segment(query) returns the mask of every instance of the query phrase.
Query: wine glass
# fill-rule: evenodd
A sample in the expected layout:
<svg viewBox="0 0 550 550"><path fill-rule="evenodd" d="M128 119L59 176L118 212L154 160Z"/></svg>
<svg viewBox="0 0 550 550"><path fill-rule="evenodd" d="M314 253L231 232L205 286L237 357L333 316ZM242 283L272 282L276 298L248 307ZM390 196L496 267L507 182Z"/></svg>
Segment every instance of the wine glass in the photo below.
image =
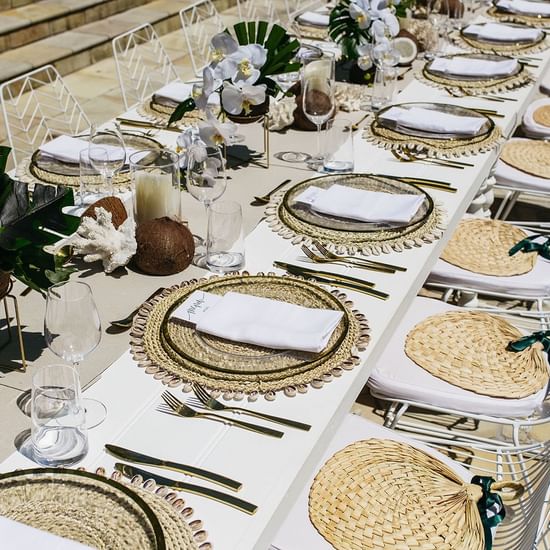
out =
<svg viewBox="0 0 550 550"><path fill-rule="evenodd" d="M429 0L427 7L427 19L432 24L439 36L440 40L444 41L446 36L450 18L449 4L448 0ZM440 45L439 49L443 49Z"/></svg>
<svg viewBox="0 0 550 550"><path fill-rule="evenodd" d="M192 196L204 205L205 209L206 219L208 219L208 208L213 202L222 196L226 188L225 162L223 157L219 148L213 147L205 147L201 145L196 145L189 150L187 164L187 189ZM194 259L195 265L204 266L206 258L204 247L205 240L196 236L196 253Z"/></svg>
<svg viewBox="0 0 550 550"><path fill-rule="evenodd" d="M75 369L81 361L98 346L101 338L101 325L99 316L90 287L84 282L68 281L51 286L47 292L45 317L44 322L44 336L49 349L59 357L70 363ZM86 423L88 428L92 428L102 423L106 415L106 408L104 404L98 401L90 399L83 399L86 412Z"/></svg>
<svg viewBox="0 0 550 550"><path fill-rule="evenodd" d="M109 195L114 195L113 177L122 169L126 161L126 151L123 139L120 133L100 132L91 137L89 143L89 159L91 164L101 175L103 179Z"/></svg>
<svg viewBox="0 0 550 550"><path fill-rule="evenodd" d="M335 69L334 56L325 53L322 58L308 60L303 68L302 81L302 107L305 117L317 126L317 154L308 161L308 165L314 168L318 168L323 165L323 156L321 150L321 128L331 117L334 111L335 105L334 94L335 82L334 78L335 74Z"/></svg>

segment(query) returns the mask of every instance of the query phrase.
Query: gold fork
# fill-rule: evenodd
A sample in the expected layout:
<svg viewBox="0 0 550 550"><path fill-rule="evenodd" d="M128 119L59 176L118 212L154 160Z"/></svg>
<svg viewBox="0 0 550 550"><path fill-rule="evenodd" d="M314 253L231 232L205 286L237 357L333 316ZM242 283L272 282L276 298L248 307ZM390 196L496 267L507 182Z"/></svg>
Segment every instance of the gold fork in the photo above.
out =
<svg viewBox="0 0 550 550"><path fill-rule="evenodd" d="M165 391L161 396L167 406L160 405L156 408L160 412L174 414L178 416L192 418L204 418L230 424L254 432L278 438L283 438L284 432L242 421L233 419L229 419L223 416L214 413L202 412L197 411L186 405L169 392Z"/></svg>
<svg viewBox="0 0 550 550"><path fill-rule="evenodd" d="M374 265L370 265L366 263L357 263L346 261L345 259L335 258L331 258L323 257L318 255L313 251L309 249L306 245L302 245L301 249L307 257L311 259L314 263L332 263L342 265L352 265L355 267L364 269L369 270L382 272L387 273L395 273L396 269L383 266Z"/></svg>

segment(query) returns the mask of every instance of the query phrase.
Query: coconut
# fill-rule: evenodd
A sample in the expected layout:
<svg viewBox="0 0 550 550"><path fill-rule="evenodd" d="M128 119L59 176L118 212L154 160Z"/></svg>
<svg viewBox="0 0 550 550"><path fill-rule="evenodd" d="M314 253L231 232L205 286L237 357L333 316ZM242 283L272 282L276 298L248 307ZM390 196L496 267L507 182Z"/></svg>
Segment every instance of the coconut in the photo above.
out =
<svg viewBox="0 0 550 550"><path fill-rule="evenodd" d="M126 209L122 201L118 197L108 196L109 197L104 197L89 206L82 215L82 217L90 217L97 220L95 210L100 207L111 213L113 226L117 229L128 217Z"/></svg>
<svg viewBox="0 0 550 550"><path fill-rule="evenodd" d="M168 275L181 272L190 265L194 255L194 242L192 234L185 225L167 217L163 217L147 221L139 225L136 230L137 249L134 259L136 266L145 273L153 275Z"/></svg>

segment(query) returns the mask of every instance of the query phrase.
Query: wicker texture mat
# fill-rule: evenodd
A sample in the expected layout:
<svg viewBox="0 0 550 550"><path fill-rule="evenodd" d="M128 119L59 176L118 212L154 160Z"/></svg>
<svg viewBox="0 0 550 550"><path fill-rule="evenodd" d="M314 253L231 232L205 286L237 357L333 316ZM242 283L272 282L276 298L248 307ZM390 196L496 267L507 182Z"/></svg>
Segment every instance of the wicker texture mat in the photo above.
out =
<svg viewBox="0 0 550 550"><path fill-rule="evenodd" d="M537 140L518 140L505 143L500 156L500 160L521 171L531 175L543 178L550 179L550 143Z"/></svg>
<svg viewBox="0 0 550 550"><path fill-rule="evenodd" d="M434 376L451 384L478 394L494 397L519 399L531 395L540 390L548 383L548 370L546 361L541 350L542 344L536 344L520 352L515 352L507 349L510 342L520 339L523 335L518 329L501 318L480 312L462 311L452 311L432 316L419 323L408 333L405 344L406 355L418 365Z"/></svg>
<svg viewBox="0 0 550 550"><path fill-rule="evenodd" d="M524 231L508 223L496 220L474 219L462 220L442 253L441 258L447 262L469 271L485 275L508 277L523 274L532 270L538 257L536 252L517 254L510 256L508 251L516 244L528 236Z"/></svg>
<svg viewBox="0 0 550 550"><path fill-rule="evenodd" d="M543 105L536 109L533 113L533 119L536 123L550 128L550 105Z"/></svg>

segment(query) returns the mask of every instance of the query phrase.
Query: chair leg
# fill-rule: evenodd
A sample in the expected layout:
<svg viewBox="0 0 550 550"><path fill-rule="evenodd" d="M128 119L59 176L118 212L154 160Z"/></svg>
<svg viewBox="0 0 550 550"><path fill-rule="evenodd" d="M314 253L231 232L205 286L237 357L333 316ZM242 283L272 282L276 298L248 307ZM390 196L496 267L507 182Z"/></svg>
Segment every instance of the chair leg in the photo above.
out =
<svg viewBox="0 0 550 550"><path fill-rule="evenodd" d="M384 423L384 427L394 429L400 419L410 406L405 403L396 402L392 402L387 411L385 416Z"/></svg>
<svg viewBox="0 0 550 550"><path fill-rule="evenodd" d="M517 201L519 197L520 193L519 191L514 191L516 192L513 192L508 202L508 204L506 208L502 214L502 217L498 219L506 220L511 212Z"/></svg>

